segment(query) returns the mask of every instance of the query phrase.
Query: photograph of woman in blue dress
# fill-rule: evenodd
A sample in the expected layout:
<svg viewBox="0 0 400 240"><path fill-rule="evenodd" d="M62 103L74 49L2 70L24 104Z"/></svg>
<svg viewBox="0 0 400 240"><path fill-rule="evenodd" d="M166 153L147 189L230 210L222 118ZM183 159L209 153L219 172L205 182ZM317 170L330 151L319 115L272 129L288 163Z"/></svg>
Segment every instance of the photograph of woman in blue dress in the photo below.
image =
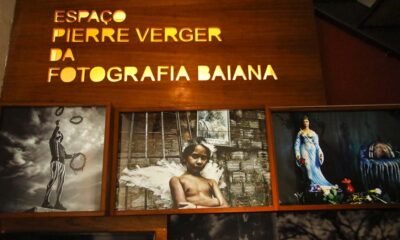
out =
<svg viewBox="0 0 400 240"><path fill-rule="evenodd" d="M321 170L321 166L324 161L324 155L322 150L319 144L319 137L314 131L310 129L310 122L308 117L304 116L302 123L302 127L298 133L295 141L294 148L295 155L296 159L296 165L304 170L307 176L309 183L308 192L318 192L322 188L332 187L333 186L324 176Z"/></svg>

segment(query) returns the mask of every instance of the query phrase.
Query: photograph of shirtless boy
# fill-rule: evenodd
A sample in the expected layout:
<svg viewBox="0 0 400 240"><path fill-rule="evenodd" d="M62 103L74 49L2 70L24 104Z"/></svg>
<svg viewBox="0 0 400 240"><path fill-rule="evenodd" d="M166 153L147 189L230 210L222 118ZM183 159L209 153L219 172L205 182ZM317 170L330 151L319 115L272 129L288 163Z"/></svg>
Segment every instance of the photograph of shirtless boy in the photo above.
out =
<svg viewBox="0 0 400 240"><path fill-rule="evenodd" d="M199 137L198 138L192 139L183 151L182 156L182 164L186 166L187 170L183 175L171 177L170 186L174 207L182 209L189 208L199 208L222 207L229 207L215 180L205 178L201 174L201 172L209 161L211 154L211 150L206 146L208 145L203 138Z"/></svg>

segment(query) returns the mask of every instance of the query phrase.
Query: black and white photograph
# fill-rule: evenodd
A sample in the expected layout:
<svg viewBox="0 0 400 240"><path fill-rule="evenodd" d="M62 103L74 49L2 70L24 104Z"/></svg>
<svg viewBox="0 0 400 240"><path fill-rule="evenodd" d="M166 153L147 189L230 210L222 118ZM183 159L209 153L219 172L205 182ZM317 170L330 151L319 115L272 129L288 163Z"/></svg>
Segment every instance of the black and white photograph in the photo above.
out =
<svg viewBox="0 0 400 240"><path fill-rule="evenodd" d="M229 145L230 143L229 114L229 110L212 110L208 111L197 111L197 136L203 137L210 143L216 145Z"/></svg>
<svg viewBox="0 0 400 240"><path fill-rule="evenodd" d="M221 112L224 120L229 122L231 136L229 144L223 146L215 144L206 137L197 135L199 114L204 114L197 111L171 112L119 112L119 137L117 158L116 211L137 210L215 208L265 206L271 206L271 190L268 151L266 138L265 115L264 110L230 110Z"/></svg>
<svg viewBox="0 0 400 240"><path fill-rule="evenodd" d="M168 228L168 239L181 240L230 240L234 239L241 240L273 240L277 239L276 217L276 213L241 213L239 214L209 214L187 215L172 215L169 217Z"/></svg>
<svg viewBox="0 0 400 240"><path fill-rule="evenodd" d="M104 149L106 118L106 107L86 107L2 106L0 116L0 188L4 190L0 197L0 213L40 212L60 212L99 211L101 207L102 182L104 155Z"/></svg>

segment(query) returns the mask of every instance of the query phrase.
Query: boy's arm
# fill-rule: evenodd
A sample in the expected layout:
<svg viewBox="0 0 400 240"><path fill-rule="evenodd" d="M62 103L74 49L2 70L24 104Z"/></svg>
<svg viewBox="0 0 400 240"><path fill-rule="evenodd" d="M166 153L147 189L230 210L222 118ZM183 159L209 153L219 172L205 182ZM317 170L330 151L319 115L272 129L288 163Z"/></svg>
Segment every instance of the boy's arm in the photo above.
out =
<svg viewBox="0 0 400 240"><path fill-rule="evenodd" d="M172 197L173 203L174 203L174 207L179 208L194 208L197 207L193 204L189 206L189 204L186 199L184 191L181 183L178 177L175 176L171 178L169 183ZM180 205L184 204L184 206L182 206Z"/></svg>
<svg viewBox="0 0 400 240"><path fill-rule="evenodd" d="M214 208L225 207L229 207L229 206L224 197L218 186L218 183L214 180L210 180L211 182L211 184L210 184L215 198L211 198L201 202L195 207L199 208Z"/></svg>
<svg viewBox="0 0 400 240"><path fill-rule="evenodd" d="M213 191L216 198L218 199L220 204L219 207L229 207L229 206L224 197L221 191L220 190L217 182L213 180Z"/></svg>

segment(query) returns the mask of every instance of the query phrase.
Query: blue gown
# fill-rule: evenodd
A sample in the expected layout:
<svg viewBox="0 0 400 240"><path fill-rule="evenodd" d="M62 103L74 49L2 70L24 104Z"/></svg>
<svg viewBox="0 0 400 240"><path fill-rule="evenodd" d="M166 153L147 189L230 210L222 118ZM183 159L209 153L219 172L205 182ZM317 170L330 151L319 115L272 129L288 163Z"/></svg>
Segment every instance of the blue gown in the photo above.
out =
<svg viewBox="0 0 400 240"><path fill-rule="evenodd" d="M326 179L322 173L320 168L323 162L323 160L319 157L321 153L323 158L323 152L319 145L319 140L318 136L314 131L310 130L306 135L301 129L297 135L296 140L294 146L295 154L301 158L305 159L305 164L304 166L306 170L308 178L310 182L310 190L312 191L317 186L327 186L332 187L333 185L328 181ZM299 167L303 167L302 166L299 161L296 161L296 163Z"/></svg>

